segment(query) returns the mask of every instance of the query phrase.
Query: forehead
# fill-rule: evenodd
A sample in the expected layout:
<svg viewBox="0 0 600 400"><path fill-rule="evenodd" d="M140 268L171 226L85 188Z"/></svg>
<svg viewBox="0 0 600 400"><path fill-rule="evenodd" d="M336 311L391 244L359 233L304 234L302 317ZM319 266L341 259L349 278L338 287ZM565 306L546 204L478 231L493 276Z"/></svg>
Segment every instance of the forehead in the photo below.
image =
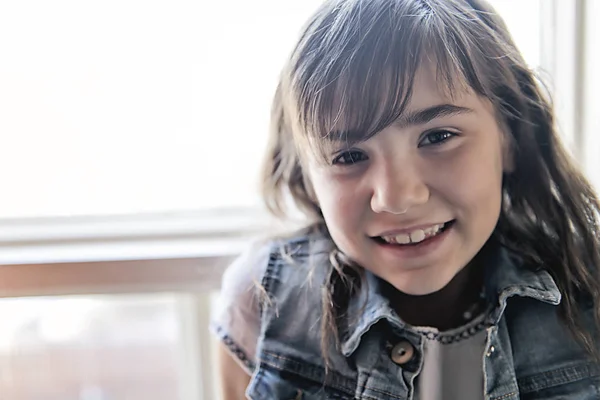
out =
<svg viewBox="0 0 600 400"><path fill-rule="evenodd" d="M466 82L457 79L451 86L447 85L439 78L436 70L428 64L424 64L417 70L410 98L404 113L408 113L441 104L447 104L467 108L477 115L484 116L490 114L495 115L494 108L490 100L476 93Z"/></svg>
<svg viewBox="0 0 600 400"><path fill-rule="evenodd" d="M417 70L414 77L414 81L409 102L406 109L420 109L436 103L453 103L463 101L474 93L465 82L456 78L451 88L439 78L439 72L429 63L423 63Z"/></svg>

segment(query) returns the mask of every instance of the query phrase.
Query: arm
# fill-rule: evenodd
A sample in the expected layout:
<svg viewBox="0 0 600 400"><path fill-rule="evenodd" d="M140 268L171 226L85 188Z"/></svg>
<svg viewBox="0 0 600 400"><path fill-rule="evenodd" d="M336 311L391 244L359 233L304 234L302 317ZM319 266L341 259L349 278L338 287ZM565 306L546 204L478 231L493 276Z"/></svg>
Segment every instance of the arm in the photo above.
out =
<svg viewBox="0 0 600 400"><path fill-rule="evenodd" d="M224 344L220 343L218 345L219 376L220 390L222 400L236 400L245 399L245 391L250 381L250 377L232 356L231 354Z"/></svg>
<svg viewBox="0 0 600 400"><path fill-rule="evenodd" d="M252 247L235 260L227 269L224 274L219 298L216 302L212 317L211 330L217 337L217 372L222 400L245 400L245 391L250 382L256 359L256 348L260 339L261 321L259 306L260 296L257 290L256 282L260 282L267 266L270 254L270 246Z"/></svg>

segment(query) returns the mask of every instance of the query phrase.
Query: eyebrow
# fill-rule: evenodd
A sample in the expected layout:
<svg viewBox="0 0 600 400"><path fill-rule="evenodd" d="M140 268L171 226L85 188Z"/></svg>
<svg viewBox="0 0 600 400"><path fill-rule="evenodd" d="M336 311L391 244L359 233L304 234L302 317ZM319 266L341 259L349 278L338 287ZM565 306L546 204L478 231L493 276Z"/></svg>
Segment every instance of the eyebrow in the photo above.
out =
<svg viewBox="0 0 600 400"><path fill-rule="evenodd" d="M395 127L404 128L412 126L425 124L437 118L457 115L474 112L472 109L451 104L441 104L419 110L410 111L399 117L393 124Z"/></svg>

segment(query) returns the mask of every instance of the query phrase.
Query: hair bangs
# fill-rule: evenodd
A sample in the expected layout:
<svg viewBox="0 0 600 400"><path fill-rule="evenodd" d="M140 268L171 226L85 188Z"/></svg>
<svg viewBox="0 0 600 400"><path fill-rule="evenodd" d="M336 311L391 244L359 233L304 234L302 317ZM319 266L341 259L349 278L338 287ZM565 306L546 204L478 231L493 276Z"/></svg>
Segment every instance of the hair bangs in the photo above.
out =
<svg viewBox="0 0 600 400"><path fill-rule="evenodd" d="M451 99L458 93L471 89L481 94L491 93L490 88L484 87L484 76L482 56L473 42L468 40L466 30L475 29L467 19L457 21L448 6L438 2L380 0L365 3L357 1L330 2L323 6L330 9L318 12L296 48L288 68L288 116L292 116L292 129L295 141L303 150L310 149L320 162L328 162L332 152L365 141L391 124L402 115L410 100L415 76L421 68L427 66L433 71L440 91Z"/></svg>

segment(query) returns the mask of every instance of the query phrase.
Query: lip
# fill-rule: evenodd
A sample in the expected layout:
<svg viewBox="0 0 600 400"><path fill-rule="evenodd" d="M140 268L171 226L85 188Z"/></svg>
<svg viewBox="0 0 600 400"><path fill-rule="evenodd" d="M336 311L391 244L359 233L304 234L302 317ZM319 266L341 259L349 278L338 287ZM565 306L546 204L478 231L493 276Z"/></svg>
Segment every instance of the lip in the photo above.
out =
<svg viewBox="0 0 600 400"><path fill-rule="evenodd" d="M430 223L415 225L405 228L396 229L390 230L385 231L377 235L371 236L372 238L377 237L389 236L412 232L416 230L420 229L424 230L438 225L442 225L450 222L454 220L447 220L443 222Z"/></svg>

